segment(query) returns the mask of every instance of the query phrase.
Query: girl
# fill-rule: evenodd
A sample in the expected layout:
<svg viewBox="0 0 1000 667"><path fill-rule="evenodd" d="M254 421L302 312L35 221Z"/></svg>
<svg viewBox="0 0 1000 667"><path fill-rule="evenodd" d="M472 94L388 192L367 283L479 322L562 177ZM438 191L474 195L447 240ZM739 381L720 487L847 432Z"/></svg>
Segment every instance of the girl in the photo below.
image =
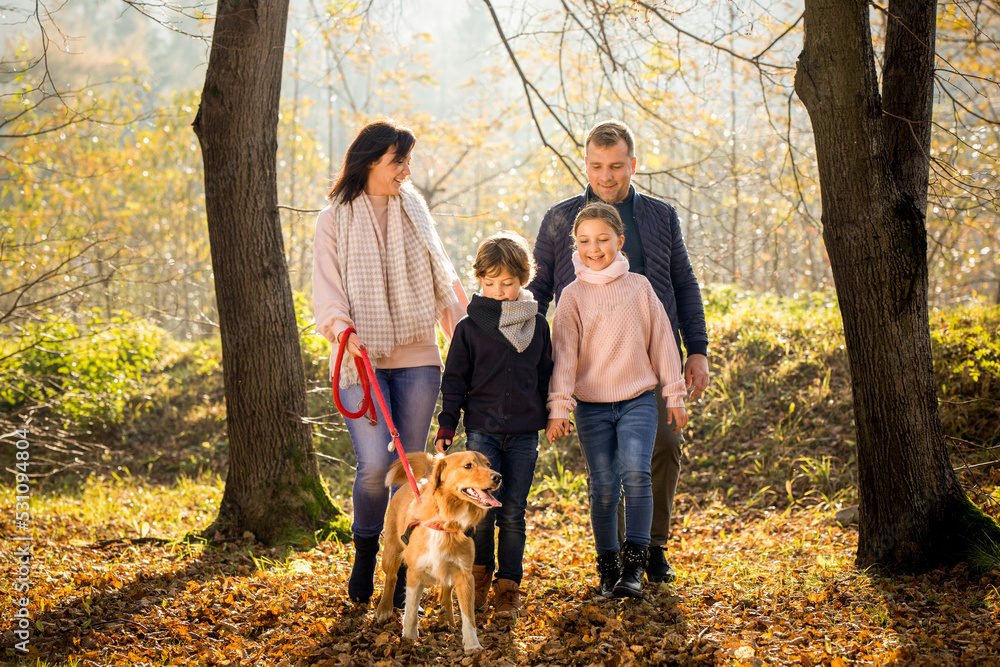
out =
<svg viewBox="0 0 1000 667"><path fill-rule="evenodd" d="M358 331L349 335L339 388L345 405L357 406L364 396L353 360L365 345L375 367L377 379L406 452L424 450L439 391L442 365L434 328L436 319L449 339L458 320L464 315L467 299L455 271L440 242L424 199L407 183L415 138L411 131L385 119L366 124L351 144L328 198L330 203L318 216L314 246L313 296L317 329L335 346L349 326ZM374 593L374 571L389 494L384 477L397 454L386 447L390 439L384 415L374 425L364 416L346 421L358 463L352 492L355 556L348 584L349 599L364 605ZM400 571L393 601L401 608L405 595L405 571ZM331 354L331 375L336 358Z"/></svg>
<svg viewBox="0 0 1000 667"><path fill-rule="evenodd" d="M657 423L657 409L653 389L659 381L676 433L688 423L683 401L685 390L677 348L665 310L645 277L629 272L629 264L621 249L624 243L623 223L615 207L601 202L584 205L574 220L573 233L577 251L573 258L577 279L565 288L557 304L552 332L554 365L548 400L549 417L546 432L550 442L570 432L569 413L575 408L576 424L590 473L592 526L594 531L601 594L607 597L641 597L652 516L650 464ZM619 563L617 506L624 486L626 530Z"/></svg>
<svg viewBox="0 0 1000 667"><path fill-rule="evenodd" d="M496 560L498 578L492 583L494 612L503 616L521 610L520 588L526 533L525 512L538 454L538 432L546 426L546 402L552 367L549 327L531 293L521 288L530 281L534 268L526 240L514 232L501 232L482 241L472 269L481 289L468 305L468 316L458 323L449 351L442 382L442 408L436 440L436 451L443 453L452 443L460 411L464 411L468 450L480 452L489 458L490 467L502 474L502 486L496 497L503 505L490 511L476 529L474 571L477 609L485 612ZM499 529L495 548L494 525Z"/></svg>

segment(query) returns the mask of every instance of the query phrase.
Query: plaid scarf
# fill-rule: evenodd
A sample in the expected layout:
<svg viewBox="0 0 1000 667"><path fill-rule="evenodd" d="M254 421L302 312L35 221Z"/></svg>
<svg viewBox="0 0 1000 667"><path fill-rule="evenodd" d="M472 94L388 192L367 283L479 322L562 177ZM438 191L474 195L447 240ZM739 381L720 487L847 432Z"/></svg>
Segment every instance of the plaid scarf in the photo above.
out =
<svg viewBox="0 0 1000 667"><path fill-rule="evenodd" d="M535 318L538 311L538 305L530 291L522 289L516 301L501 301L476 294L471 299L467 309L468 317L489 336L519 353L523 352L530 344L534 336Z"/></svg>
<svg viewBox="0 0 1000 667"><path fill-rule="evenodd" d="M350 303L350 313L360 340L365 346L375 366L397 347L408 345L433 335L438 310L450 307L458 301L451 286L457 276L434 229L434 222L422 197L409 186L404 186L399 196L389 196L387 234L383 238L373 209L366 195L361 195L348 204L337 207L334 216L337 237L341 278ZM341 386L345 388L359 383L354 362L346 354L341 369Z"/></svg>

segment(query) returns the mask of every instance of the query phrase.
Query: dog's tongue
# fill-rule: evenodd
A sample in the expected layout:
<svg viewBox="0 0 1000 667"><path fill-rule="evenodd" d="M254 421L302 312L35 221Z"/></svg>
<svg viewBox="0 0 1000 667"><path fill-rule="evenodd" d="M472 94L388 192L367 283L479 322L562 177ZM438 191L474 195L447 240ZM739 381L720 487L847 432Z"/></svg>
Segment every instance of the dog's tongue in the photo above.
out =
<svg viewBox="0 0 1000 667"><path fill-rule="evenodd" d="M479 500L495 508L501 507L501 503L494 498L489 492L483 489L473 489Z"/></svg>

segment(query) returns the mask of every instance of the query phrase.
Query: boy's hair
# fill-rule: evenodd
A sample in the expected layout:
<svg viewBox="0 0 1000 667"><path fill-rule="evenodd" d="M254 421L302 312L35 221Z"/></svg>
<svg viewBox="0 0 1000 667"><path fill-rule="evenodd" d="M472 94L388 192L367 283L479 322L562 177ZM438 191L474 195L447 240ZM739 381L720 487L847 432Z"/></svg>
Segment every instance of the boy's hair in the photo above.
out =
<svg viewBox="0 0 1000 667"><path fill-rule="evenodd" d="M575 238L580 223L585 220L598 219L607 223L619 237L624 237L624 225L619 213L615 207L609 204L602 202L592 202L585 205L579 212L574 220L573 229L573 235Z"/></svg>
<svg viewBox="0 0 1000 667"><path fill-rule="evenodd" d="M512 231L503 231L486 238L479 246L473 266L474 277L478 280L487 277L492 277L505 270L520 280L522 286L529 283L534 274L535 266L527 241L520 235Z"/></svg>
<svg viewBox="0 0 1000 667"><path fill-rule="evenodd" d="M624 122L617 120L607 120L597 124L588 132L584 146L585 150L592 143L599 147L606 148L614 145L621 141L626 142L629 158L635 157L635 145L634 136L631 130Z"/></svg>

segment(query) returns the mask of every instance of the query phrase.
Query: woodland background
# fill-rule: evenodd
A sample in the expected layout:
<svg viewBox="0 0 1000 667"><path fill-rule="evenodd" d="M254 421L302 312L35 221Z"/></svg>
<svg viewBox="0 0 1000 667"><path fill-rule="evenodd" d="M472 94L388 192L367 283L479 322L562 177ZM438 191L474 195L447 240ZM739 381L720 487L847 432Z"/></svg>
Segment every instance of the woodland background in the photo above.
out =
<svg viewBox="0 0 1000 667"><path fill-rule="evenodd" d="M673 3L665 10L673 24L702 38L659 39L656 22L637 9L627 23L609 23L640 63L596 79L591 35L568 21L559 3L494 5L524 78L515 72L489 14L479 2L294 2L289 19L279 131L279 203L320 469L336 502L349 514L353 454L325 382L328 346L311 325L310 289L312 222L355 129L379 113L405 121L418 135L412 178L431 207L447 250L473 292L468 270L478 241L498 229L515 229L532 238L548 206L582 189L580 138L597 119L623 116L637 133L640 187L675 204L709 312L713 384L692 410L674 546L681 579L640 605L618 607L589 596L590 548L579 447L571 439L543 449L532 497L528 612L516 625L490 624L482 662L708 662L987 664L1000 650L997 572L964 565L910 579L873 578L850 567L857 535L831 518L857 502L851 394L840 319L821 233L819 191L809 119L790 86L795 57L802 45L800 7L793 3ZM191 129L204 77L213 5L95 1L47 5L7 0L0 9L3 48L0 200L3 212L0 251L0 413L6 434L27 424L31 437L34 533L38 541L35 655L43 664L305 662L449 661L457 641L438 627L425 646L401 645L393 627L378 628L344 600L349 549L332 540L302 551L256 545L250 535L219 550L177 540L212 523L228 466L216 308L199 145ZM927 225L936 385L951 456L972 499L996 518L1000 501L995 453L1000 446L1000 226L997 181L1000 13L995 2L939 4L939 77ZM13 535L13 484L7 484L0 534ZM9 542L3 548L3 587L13 582Z"/></svg>

